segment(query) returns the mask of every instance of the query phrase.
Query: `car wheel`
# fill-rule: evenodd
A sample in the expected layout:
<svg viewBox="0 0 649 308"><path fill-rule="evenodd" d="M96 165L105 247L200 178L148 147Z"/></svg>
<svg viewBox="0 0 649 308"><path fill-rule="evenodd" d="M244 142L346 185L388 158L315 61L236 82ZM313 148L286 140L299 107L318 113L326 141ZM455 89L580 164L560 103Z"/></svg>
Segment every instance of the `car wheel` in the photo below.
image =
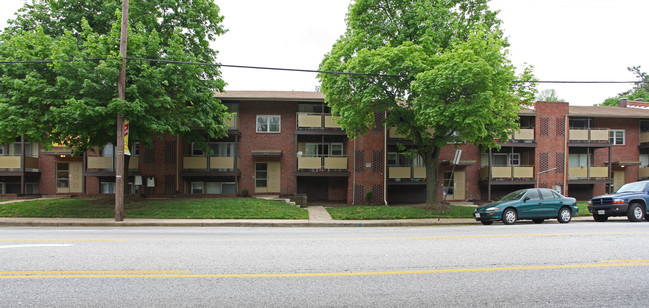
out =
<svg viewBox="0 0 649 308"><path fill-rule="evenodd" d="M642 206L641 206L637 203L631 203L629 207L627 214L628 220L634 222L638 222L643 220L644 218L644 210Z"/></svg>
<svg viewBox="0 0 649 308"><path fill-rule="evenodd" d="M544 222L544 219L534 219L532 220L535 224L539 224Z"/></svg>
<svg viewBox="0 0 649 308"><path fill-rule="evenodd" d="M571 218L572 218L572 214L571 210L567 207L564 207L560 209L559 212L557 219L560 223L566 223L570 222Z"/></svg>
<svg viewBox="0 0 649 308"><path fill-rule="evenodd" d="M484 221L484 220L480 222L484 225L489 225L493 224L493 221Z"/></svg>
<svg viewBox="0 0 649 308"><path fill-rule="evenodd" d="M593 214L593 217L596 222L606 222L608 220L608 216L604 215Z"/></svg>
<svg viewBox="0 0 649 308"><path fill-rule="evenodd" d="M502 215L502 220L504 224L509 225L513 224L516 222L517 218L517 214L515 210L511 208L509 208L505 210Z"/></svg>

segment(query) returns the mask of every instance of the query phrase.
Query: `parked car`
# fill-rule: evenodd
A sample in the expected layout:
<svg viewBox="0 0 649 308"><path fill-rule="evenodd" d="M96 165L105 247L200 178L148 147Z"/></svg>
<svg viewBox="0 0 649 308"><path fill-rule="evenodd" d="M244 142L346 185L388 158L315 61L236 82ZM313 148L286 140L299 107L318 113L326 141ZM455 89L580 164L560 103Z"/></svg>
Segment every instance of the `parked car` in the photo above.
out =
<svg viewBox="0 0 649 308"><path fill-rule="evenodd" d="M572 216L577 214L579 209L576 204L576 199L563 196L555 191L550 189L540 188L532 188L514 191L502 197L499 201L487 204L476 208L474 212L474 218L478 221L485 225L491 225L494 221L498 221L502 220L504 224L508 225L513 224L520 219L530 219L535 223L542 223L545 219L556 218L561 223L567 223L571 220Z"/></svg>
<svg viewBox="0 0 649 308"><path fill-rule="evenodd" d="M647 206L649 199L649 181L641 181L624 184L613 194L598 196L591 199L588 204L588 209L593 215L594 221L601 222L607 221L609 216L627 216L628 220L634 222L641 221L647 217Z"/></svg>

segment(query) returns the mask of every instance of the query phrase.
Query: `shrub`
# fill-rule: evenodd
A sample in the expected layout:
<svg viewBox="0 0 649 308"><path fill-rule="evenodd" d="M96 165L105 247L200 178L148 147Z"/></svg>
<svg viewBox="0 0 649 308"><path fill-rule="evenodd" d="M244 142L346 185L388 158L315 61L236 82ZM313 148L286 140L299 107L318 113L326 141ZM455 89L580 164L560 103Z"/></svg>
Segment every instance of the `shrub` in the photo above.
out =
<svg viewBox="0 0 649 308"><path fill-rule="evenodd" d="M243 189L241 192L241 196L244 197L249 197L250 195L248 189Z"/></svg>

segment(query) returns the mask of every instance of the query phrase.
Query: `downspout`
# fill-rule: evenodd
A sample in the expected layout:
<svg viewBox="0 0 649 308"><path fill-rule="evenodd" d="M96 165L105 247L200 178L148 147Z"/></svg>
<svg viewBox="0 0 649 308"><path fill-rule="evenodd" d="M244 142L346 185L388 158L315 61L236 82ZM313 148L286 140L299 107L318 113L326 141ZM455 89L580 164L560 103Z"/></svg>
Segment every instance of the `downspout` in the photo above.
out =
<svg viewBox="0 0 649 308"><path fill-rule="evenodd" d="M564 144L564 166L563 171L564 169L563 176L564 179L563 184L563 189L561 193L566 196L567 196L567 182L569 167L568 168L569 156L568 148L569 134L569 123L568 114L566 114L564 124L565 126L564 131L565 129Z"/></svg>
<svg viewBox="0 0 649 308"><path fill-rule="evenodd" d="M387 197L387 144L388 134L387 125L384 124L384 151L383 156L384 154L383 165L383 197L384 205L388 206ZM387 111L385 111L384 114L384 118L387 118Z"/></svg>

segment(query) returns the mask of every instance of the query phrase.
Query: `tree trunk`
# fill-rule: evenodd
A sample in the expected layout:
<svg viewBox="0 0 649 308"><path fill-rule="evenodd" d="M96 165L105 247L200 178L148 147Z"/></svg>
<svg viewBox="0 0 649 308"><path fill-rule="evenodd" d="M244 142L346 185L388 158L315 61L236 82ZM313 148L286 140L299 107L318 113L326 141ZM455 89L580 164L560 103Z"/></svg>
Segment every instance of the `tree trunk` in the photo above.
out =
<svg viewBox="0 0 649 308"><path fill-rule="evenodd" d="M428 153L421 153L426 169L426 204L431 205L438 203L438 165L440 150L438 147L435 147L433 151Z"/></svg>

